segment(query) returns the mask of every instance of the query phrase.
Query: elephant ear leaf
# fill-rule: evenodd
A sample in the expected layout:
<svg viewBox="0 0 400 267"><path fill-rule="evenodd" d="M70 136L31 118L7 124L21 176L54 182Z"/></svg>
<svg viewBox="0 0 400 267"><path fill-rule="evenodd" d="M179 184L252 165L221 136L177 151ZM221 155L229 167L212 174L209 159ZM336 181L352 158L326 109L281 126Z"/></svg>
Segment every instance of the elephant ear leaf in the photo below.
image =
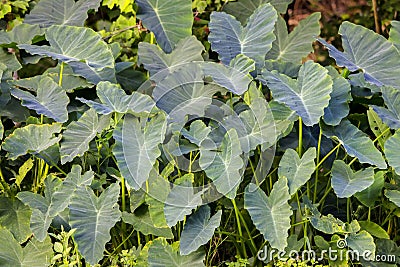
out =
<svg viewBox="0 0 400 267"><path fill-rule="evenodd" d="M341 67L345 67L353 72L360 70L364 71L365 81L375 84L379 86L386 85L400 88L400 55L398 50L393 46L394 45L382 36L362 26L345 21L339 28L339 33L342 37L342 44L344 51L342 52L337 49L332 45L321 39L318 39L329 51L330 56L336 60L336 64Z"/></svg>
<svg viewBox="0 0 400 267"><path fill-rule="evenodd" d="M332 186L336 194L340 198L348 198L352 196L356 193L362 191L370 186L374 183L374 172L372 167L358 171L354 173L350 167L344 162L340 160L335 160L332 167L332 178L331 180Z"/></svg>
<svg viewBox="0 0 400 267"><path fill-rule="evenodd" d="M328 75L328 71L318 64L311 61L306 61L300 69L297 80L291 78L275 71L270 72L265 70L263 71L262 76L272 93L275 100L286 105L296 112L303 120L304 124L308 126L312 126L319 122L320 117L324 114L324 108L328 106L333 83L332 78Z"/></svg>
<svg viewBox="0 0 400 267"><path fill-rule="evenodd" d="M291 226L290 217L292 214L291 208L288 202L290 199L289 188L287 184L288 182L285 177L281 177L274 185L269 196L267 196L259 187L254 184L249 184L246 188L244 198L244 203L245 207L248 211L255 226L263 235L265 239L270 243L271 247L275 248L281 251L284 250L287 245L288 230L289 230Z"/></svg>
<svg viewBox="0 0 400 267"><path fill-rule="evenodd" d="M41 125L31 124L26 126L22 128L17 129L5 139L2 145L2 149L8 151L8 157L11 159L15 159L20 156L30 153L36 155L41 152L60 141L61 136L53 136L61 131L61 124L55 123L53 124L45 124Z"/></svg>
<svg viewBox="0 0 400 267"><path fill-rule="evenodd" d="M192 35L193 16L192 9L192 2L189 0L165 1L151 0L137 0L136 3L139 7L139 11L137 15L143 22L144 26L153 32L159 45L166 53L170 53L174 47L180 40Z"/></svg>
<svg viewBox="0 0 400 267"><path fill-rule="evenodd" d="M119 183L114 183L104 190L98 198L89 186L84 186L78 187L73 197L69 206L70 212L70 221L71 227L77 229L74 236L78 246L79 250L87 262L93 265L97 264L103 257L103 252L105 248L105 244L111 239L110 233L110 229L114 226L116 222L120 220L121 213L118 208L118 201L120 188Z"/></svg>
<svg viewBox="0 0 400 267"><path fill-rule="evenodd" d="M378 106L372 106L373 109L378 115L382 120L385 123L392 129L400 129L400 91L392 87L382 86L381 88L382 94L385 104L388 107L386 108Z"/></svg>
<svg viewBox="0 0 400 267"><path fill-rule="evenodd" d="M77 3L73 0L59 0L55 1L51 0L40 0L36 5L30 13L24 18L24 23L31 24L37 24L41 27L46 28L55 25L83 26L85 21L88 16L87 14L88 10L93 9L97 10L100 4L101 0L79 0Z"/></svg>
<svg viewBox="0 0 400 267"><path fill-rule="evenodd" d="M275 40L275 36L273 32L275 23L277 19L277 13L271 4L266 4L259 6L249 18L245 27L232 16L223 12L212 12L209 25L210 33L208 39L213 50L219 53L219 56L224 65L228 65L238 54L242 54L254 60L257 67L263 67L265 56L272 46L272 42Z"/></svg>
<svg viewBox="0 0 400 267"><path fill-rule="evenodd" d="M400 156L399 152L400 148L400 130L397 130L395 134L388 139L385 143L385 147L384 151L387 159L390 166L394 168L395 172L400 175Z"/></svg>
<svg viewBox="0 0 400 267"><path fill-rule="evenodd" d="M67 106L69 103L69 98L67 95L65 90L58 86L51 78L47 77L43 77L40 81L36 92L36 96L29 93L20 89L11 89L11 94L22 101L22 105L30 109L35 110L39 114L44 115L49 118L53 119L58 122L66 122L68 119L68 115Z"/></svg>
<svg viewBox="0 0 400 267"><path fill-rule="evenodd" d="M47 29L46 34L46 38L51 46L40 46L24 44L17 46L32 54L51 57L56 60L69 64L75 73L82 76L92 83L96 84L102 80L107 80L112 82L116 82L115 75L113 54L110 47L104 42L99 34L89 28L70 26L61 26L55 25Z"/></svg>
<svg viewBox="0 0 400 267"><path fill-rule="evenodd" d="M392 202L395 204L396 204L396 206L400 207L400 191L398 190L386 190L385 192L385 196Z"/></svg>
<svg viewBox="0 0 400 267"><path fill-rule="evenodd" d="M180 246L180 251L181 255L188 255L193 252L197 250L200 246L206 244L212 237L216 228L219 227L221 219L222 211L220 210L214 215L210 219L210 207L206 205L201 207L192 215L189 218L186 222L183 230L181 235Z"/></svg>
<svg viewBox="0 0 400 267"><path fill-rule="evenodd" d="M160 113L145 123L144 127L141 126L142 121L130 114L126 114L124 119L118 125L113 134L116 143L113 152L115 156L121 173L126 180L128 184L136 190L138 190L149 177L150 171L152 170L157 158L162 154L158 146L163 141L166 130L166 117L164 113Z"/></svg>
<svg viewBox="0 0 400 267"><path fill-rule="evenodd" d="M400 51L400 21L391 20L391 26L389 34L389 41L392 42L395 47Z"/></svg>

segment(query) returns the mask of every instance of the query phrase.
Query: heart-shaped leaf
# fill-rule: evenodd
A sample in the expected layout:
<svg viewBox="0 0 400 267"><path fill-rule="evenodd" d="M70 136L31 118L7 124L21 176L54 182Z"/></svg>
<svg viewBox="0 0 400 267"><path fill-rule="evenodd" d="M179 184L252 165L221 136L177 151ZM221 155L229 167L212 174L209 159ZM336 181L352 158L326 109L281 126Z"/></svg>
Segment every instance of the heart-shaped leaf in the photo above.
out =
<svg viewBox="0 0 400 267"><path fill-rule="evenodd" d="M197 250L200 246L206 244L212 237L216 228L219 227L221 219L222 211L220 210L214 215L210 219L210 207L207 205L201 207L192 215L189 218L186 222L183 230L181 235L180 246L180 255L188 255L193 252Z"/></svg>
<svg viewBox="0 0 400 267"><path fill-rule="evenodd" d="M289 189L287 184L288 182L286 178L282 177L275 183L268 198L266 195L259 187L254 184L250 184L246 187L244 201L245 208L247 209L255 226L263 235L265 239L270 243L271 247L275 248L281 251L284 250L287 245L288 230L291 228L290 217L292 214L291 208L288 202L290 199Z"/></svg>
<svg viewBox="0 0 400 267"><path fill-rule="evenodd" d="M0 226L7 229L11 232L18 243L24 243L29 237L32 233L30 229L29 223L31 215L31 210L26 206L19 200L15 198L10 198L2 196L0 199Z"/></svg>
<svg viewBox="0 0 400 267"><path fill-rule="evenodd" d="M96 84L102 80L115 82L114 59L111 49L109 47L96 32L89 28L70 26L51 26L46 32L46 38L51 46L19 45L18 47L32 54L46 56L67 63L71 66L75 73L84 77L90 82Z"/></svg>
<svg viewBox="0 0 400 267"><path fill-rule="evenodd" d="M328 75L328 71L320 65L311 61L307 61L300 69L297 81L283 74L280 74L275 71L263 71L262 76L272 93L275 100L285 104L297 113L302 118L305 125L310 126L316 124L324 113L324 108L328 106L332 89L332 78Z"/></svg>
<svg viewBox="0 0 400 267"><path fill-rule="evenodd" d="M210 32L208 40L211 44L212 49L218 53L221 60L225 65L229 65L232 59L236 57L238 54L242 54L254 60L258 68L263 66L266 53L271 49L272 43L275 39L275 35L273 33L274 25L277 19L277 15L275 10L272 5L268 4L263 5L259 6L249 18L245 27L232 16L223 12L214 12L211 14L209 26Z"/></svg>
<svg viewBox="0 0 400 267"><path fill-rule="evenodd" d="M361 131L347 120L342 120L340 124L334 127L322 125L323 134L328 137L333 137L337 138L344 148L349 155L353 157L357 157L361 163L367 163L378 166L378 168L383 169L387 167L386 163L378 149L374 145L372 141L366 134Z"/></svg>
<svg viewBox="0 0 400 267"><path fill-rule="evenodd" d="M372 185L360 192L357 192L354 196L364 205L372 208L381 195L383 187L384 187L385 179L384 174L385 176L385 171L378 171L374 176L374 181Z"/></svg>
<svg viewBox="0 0 400 267"><path fill-rule="evenodd" d="M178 42L183 39L192 35L192 27L193 21L192 4L190 0L165 1L161 2L157 0L137 0L136 3L139 7L139 11L137 15L143 22L144 26L153 32L159 45L166 53L170 53Z"/></svg>
<svg viewBox="0 0 400 267"><path fill-rule="evenodd" d="M116 158L119 169L122 175L126 180L128 184L136 190L138 190L149 177L149 175L157 158L161 155L158 145L163 142L166 129L166 118L164 113L160 113L145 123L144 127L141 126L141 121L137 118L127 113L123 121L122 119L113 133L113 136L115 140L115 147L113 148L113 152ZM147 120L145 117L143 120Z"/></svg>
<svg viewBox="0 0 400 267"><path fill-rule="evenodd" d="M353 172L351 168L343 161L339 160L335 160L332 167L332 176L331 180L332 186L336 194L340 198L348 198L352 196L357 192L359 192L367 188L373 184L374 180L374 172L372 167L367 168L356 172Z"/></svg>
<svg viewBox="0 0 400 267"><path fill-rule="evenodd" d="M53 119L58 122L66 122L68 119L68 115L67 106L69 103L69 98L67 95L65 90L58 86L51 78L47 77L41 78L36 92L36 96L29 93L20 89L12 89L11 94L22 101L22 105L30 109L35 110L39 114L41 114Z"/></svg>
<svg viewBox="0 0 400 267"><path fill-rule="evenodd" d="M63 139L62 139L60 152L61 156L61 163L64 164L73 160L77 156L82 156L89 148L89 142L109 124L110 116L103 116L99 118L95 110L93 109L89 109L76 121L71 122L67 127L63 134Z"/></svg>
<svg viewBox="0 0 400 267"><path fill-rule="evenodd" d="M311 178L312 173L314 173L315 167L316 150L315 147L310 147L303 155L301 159L296 151L292 149L287 149L284 154L279 164L278 173L278 177L286 177L288 180L289 192L291 196L303 185Z"/></svg>
<svg viewBox="0 0 400 267"><path fill-rule="evenodd" d="M76 192L72 198L69 206L70 212L70 221L71 227L77 229L74 235L75 240L78 246L80 252L87 262L93 265L97 264L103 257L105 245L111 238L109 231L114 226L116 222L120 220L121 213L118 208L118 201L120 190L119 183L114 183L104 190L99 197L96 196L91 188L83 186L77 188Z"/></svg>
<svg viewBox="0 0 400 267"><path fill-rule="evenodd" d="M275 27L275 32L276 40L273 42L271 50L266 54L266 59L270 59L279 60L296 63L301 63L302 59L308 55L313 49L312 44L315 40L315 36L320 35L320 26L319 21L321 17L321 13L317 12L309 16L305 19L300 21L290 34L288 34L285 20L279 15Z"/></svg>
<svg viewBox="0 0 400 267"><path fill-rule="evenodd" d="M344 51L343 53L322 39L318 39L329 51L330 56L336 60L336 64L341 67L345 67L353 72L357 71L361 69L364 72L365 80L378 86L387 85L400 88L400 55L398 50L387 40L382 36L362 26L345 21L342 24L339 29L339 33L342 37L342 44Z"/></svg>

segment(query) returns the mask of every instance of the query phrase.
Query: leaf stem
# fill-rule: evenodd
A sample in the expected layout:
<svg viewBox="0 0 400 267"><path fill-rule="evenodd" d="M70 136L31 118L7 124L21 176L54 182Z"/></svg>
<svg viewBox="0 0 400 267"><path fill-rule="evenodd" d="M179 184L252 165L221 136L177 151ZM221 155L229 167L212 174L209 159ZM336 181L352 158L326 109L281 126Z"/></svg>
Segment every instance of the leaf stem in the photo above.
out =
<svg viewBox="0 0 400 267"><path fill-rule="evenodd" d="M234 207L236 219L238 231L240 236L243 236L242 232L240 219L239 216L240 211L239 210L237 207L235 199L232 199L231 201ZM238 241L241 243L243 252L243 256L246 258L247 258L247 254L245 244L245 242Z"/></svg>
<svg viewBox="0 0 400 267"><path fill-rule="evenodd" d="M63 73L64 66L64 62L61 62L60 67L59 80L58 84L61 88L62 87Z"/></svg>

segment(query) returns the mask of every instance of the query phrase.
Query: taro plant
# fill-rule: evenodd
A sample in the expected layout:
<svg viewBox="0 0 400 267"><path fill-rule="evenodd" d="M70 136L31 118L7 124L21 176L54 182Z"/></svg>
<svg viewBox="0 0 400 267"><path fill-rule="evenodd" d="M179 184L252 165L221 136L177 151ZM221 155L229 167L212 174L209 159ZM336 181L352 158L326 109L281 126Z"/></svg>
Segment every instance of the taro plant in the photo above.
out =
<svg viewBox="0 0 400 267"><path fill-rule="evenodd" d="M249 266L296 264L302 266L308 263L319 265L346 266L360 263L366 266L394 266L399 263L400 160L397 152L400 148L399 81L400 73L400 22L393 21L389 40L361 26L346 22L340 27L343 52L318 37L320 31L319 12L307 17L289 34L282 15L291 1L240 1L227 3L222 11L211 12L208 25L208 49L192 33L193 21L192 0L167 1L137 0L134 4L129 1L103 1L103 5L111 8L117 3L122 12L133 12L137 19L124 37L132 55L121 53L120 39L84 26L88 10L98 10L101 1L40 0L25 18L24 23L0 34L0 78L1 151L0 158L0 266ZM324 66L306 59L316 40L325 45L337 66ZM132 40L138 27L149 31L149 42Z"/></svg>

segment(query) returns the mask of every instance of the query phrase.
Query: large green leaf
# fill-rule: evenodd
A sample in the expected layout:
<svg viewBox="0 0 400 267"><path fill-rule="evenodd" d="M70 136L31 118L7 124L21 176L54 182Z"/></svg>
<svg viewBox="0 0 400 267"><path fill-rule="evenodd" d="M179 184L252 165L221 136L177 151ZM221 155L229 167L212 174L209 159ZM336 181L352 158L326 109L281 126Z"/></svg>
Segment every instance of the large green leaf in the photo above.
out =
<svg viewBox="0 0 400 267"><path fill-rule="evenodd" d="M11 94L22 101L22 105L34 110L39 114L41 114L53 119L58 122L66 122L68 119L68 115L67 106L69 103L69 98L67 95L65 90L58 86L58 84L48 77L43 77L38 84L38 88L36 92L36 96L29 93L20 89L12 89Z"/></svg>
<svg viewBox="0 0 400 267"><path fill-rule="evenodd" d="M359 192L367 188L373 184L374 180L374 172L372 167L371 167L355 172L342 160L335 160L332 167L332 174L331 183L334 190L336 194L339 198L348 198L352 196L357 192Z"/></svg>
<svg viewBox="0 0 400 267"><path fill-rule="evenodd" d="M384 145L387 140L392 136L391 132L389 131L389 127L385 124L382 121L376 112L370 107L370 108L367 112L368 122L371 130L374 134L375 136L378 140L377 140L381 149L384 150Z"/></svg>
<svg viewBox="0 0 400 267"><path fill-rule="evenodd" d="M26 247L21 247L19 243L14 238L12 234L6 229L0 229L0 266L17 267L37 267L50 266L50 261L53 254L52 245L50 238L48 237L42 242L38 242L35 238L27 243Z"/></svg>
<svg viewBox="0 0 400 267"><path fill-rule="evenodd" d="M223 10L227 13L232 15L238 19L243 25L254 11L261 5L266 3L270 3L277 11L277 12L282 14L286 13L287 7L294 0L239 0L235 1L229 1L224 5Z"/></svg>
<svg viewBox="0 0 400 267"><path fill-rule="evenodd" d="M392 129L400 129L400 91L392 87L383 86L381 89L383 98L387 107L387 108L376 106L372 106L374 110L383 121L385 123Z"/></svg>
<svg viewBox="0 0 400 267"><path fill-rule="evenodd" d="M129 114L126 114L124 120L119 123L113 134L115 141L113 152L116 158L119 169L122 175L126 180L128 184L136 190L141 188L142 184L147 180L156 160L161 154L158 145L163 142L166 129L166 117L163 112L159 114L144 123L137 118ZM140 124L145 124L143 128Z"/></svg>
<svg viewBox="0 0 400 267"><path fill-rule="evenodd" d="M397 130L395 134L388 139L385 143L385 149L384 151L389 164L389 166L393 167L396 173L400 175L400 153L399 155L400 147L400 130Z"/></svg>
<svg viewBox="0 0 400 267"><path fill-rule="evenodd" d="M242 176L240 171L244 164L241 156L242 152L237 132L234 127L226 132L222 141L219 151L202 149L199 161L200 167L204 170L207 175L213 182L218 192L231 199L235 198L237 190L242 180Z"/></svg>
<svg viewBox="0 0 400 267"><path fill-rule="evenodd" d="M286 177L281 177L275 183L268 198L266 195L259 187L254 184L250 184L246 187L244 199L244 203L245 207L248 211L255 226L263 235L265 239L270 243L271 247L275 248L281 251L287 246L288 231L291 227L290 218L292 214L291 208L287 201L290 199L289 189Z"/></svg>
<svg viewBox="0 0 400 267"><path fill-rule="evenodd" d="M224 64L227 65L239 54L245 55L252 59L256 62L256 66L261 67L263 66L266 53L271 49L272 43L275 39L273 32L275 22L277 19L277 15L275 9L269 4L265 4L260 6L259 6L249 18L245 27L232 16L223 12L214 12L211 14L209 26L210 32L208 39L213 50L219 53L219 57Z"/></svg>
<svg viewBox="0 0 400 267"><path fill-rule="evenodd" d="M395 47L400 51L400 21L391 20L391 26L389 34L389 41L392 42Z"/></svg>
<svg viewBox="0 0 400 267"><path fill-rule="evenodd" d="M384 178L385 172L383 171L378 171L374 176L374 181L372 185L360 192L357 192L354 196L364 205L368 207L374 207L375 203L379 198L381 196L382 190L384 186L385 180L385 176Z"/></svg>
<svg viewBox="0 0 400 267"><path fill-rule="evenodd" d="M300 69L297 81L283 74L280 74L275 71L263 71L262 75L271 91L275 100L285 104L297 113L302 118L305 125L310 126L316 124L324 113L324 108L328 106L332 89L332 78L328 75L328 71L320 65L311 61L307 61Z"/></svg>
<svg viewBox="0 0 400 267"><path fill-rule="evenodd" d="M64 164L73 160L77 156L82 156L89 148L89 142L109 124L110 116L101 116L100 119L94 109L89 109L76 121L71 122L67 127L63 134L63 138L61 144L60 152L61 156L61 163Z"/></svg>
<svg viewBox="0 0 400 267"><path fill-rule="evenodd" d="M194 179L193 173L189 173L179 178L180 182L175 184L169 193L164 207L164 212L167 224L171 227L176 225L177 222L184 220L185 216L190 214L197 206L201 205L202 201L201 196L202 192L201 191L195 194L192 186L192 182Z"/></svg>
<svg viewBox="0 0 400 267"><path fill-rule="evenodd" d="M38 35L42 35L45 33L44 32L39 26L22 23L23 24L16 25L12 30L7 32L3 31L0 31L0 45L7 44L14 44L12 43L21 44L31 44L33 38Z"/></svg>
<svg viewBox="0 0 400 267"><path fill-rule="evenodd" d="M278 177L286 177L288 180L289 192L291 196L298 191L297 190L309 180L311 176L315 169L315 165L316 151L315 147L311 147L305 152L301 158L299 156L295 150L289 148L285 152L279 164L278 173Z"/></svg>
<svg viewBox="0 0 400 267"><path fill-rule="evenodd" d="M219 85L223 87L236 94L241 95L247 90L249 85L252 80L252 76L249 73L255 70L254 61L246 56L239 54L231 61L229 66L218 64L212 62L208 62L203 64L203 70L205 75L212 77L213 81Z"/></svg>
<svg viewBox="0 0 400 267"><path fill-rule="evenodd" d="M142 234L147 235L154 235L160 237L164 237L170 239L172 239L174 236L170 228L166 225L162 227L156 227L153 222L148 211L142 214L138 214L128 213L124 211L122 214L122 220L126 223L131 224L136 231L140 231Z"/></svg>
<svg viewBox="0 0 400 267"><path fill-rule="evenodd" d="M323 134L328 137L333 137L341 143L348 154L353 157L357 157L361 163L368 163L376 166L381 169L385 169L387 167L386 163L378 149L374 145L372 141L368 136L347 120L342 120L340 124L334 127L322 125Z"/></svg>
<svg viewBox="0 0 400 267"><path fill-rule="evenodd" d="M0 226L7 229L11 232L18 243L22 243L26 241L31 234L31 232L29 224L31 213L30 209L26 206L19 200L15 198L14 199L1 196L0 199Z"/></svg>
<svg viewBox="0 0 400 267"><path fill-rule="evenodd" d="M388 41L382 36L362 26L345 21L340 27L339 33L342 37L342 44L344 51L343 53L322 39L318 39L324 46L328 48L330 56L336 60L336 64L341 67L345 67L353 72L360 70L364 71L365 81L375 84L379 86L383 85L387 85L400 88L400 55L398 50Z"/></svg>
<svg viewBox="0 0 400 267"><path fill-rule="evenodd" d="M53 25L59 25L82 26L87 18L87 14L88 10L93 9L97 10L100 4L101 0L81 0L77 2L70 0L60 0L56 1L50 0L42 0L38 2L38 3L30 13L25 17L24 22L30 24L37 24L43 27L49 27Z"/></svg>
<svg viewBox="0 0 400 267"><path fill-rule="evenodd" d="M220 210L214 215L210 219L210 207L207 205L201 207L192 215L189 218L186 222L183 230L181 234L180 245L180 255L188 255L193 252L197 250L200 246L206 244L212 237L216 228L219 227L221 219L222 211Z"/></svg>
<svg viewBox="0 0 400 267"><path fill-rule="evenodd" d="M361 255L367 255L366 258L371 260L375 258L375 254L376 246L374 242L374 238L371 235L371 234L364 230L361 230L359 233L351 234L346 238L347 244L352 250L356 251ZM366 252L370 253L369 255L364 253L366 253Z"/></svg>
<svg viewBox="0 0 400 267"><path fill-rule="evenodd" d="M84 77L90 82L96 84L102 80L105 80L115 82L114 63L114 58L111 50L109 47L96 32L89 28L70 26L51 26L46 32L46 38L50 45L51 46L19 45L18 48L25 49L28 53L51 57L54 59L67 63L71 66L75 73Z"/></svg>
<svg viewBox="0 0 400 267"><path fill-rule="evenodd" d="M149 249L149 253L148 259L149 267L181 267L186 266L199 267L203 267L206 265L202 262L205 258L204 252L197 251L188 255L180 255L178 249L177 251L176 246L172 246L168 244L166 240L162 238L154 239Z"/></svg>
<svg viewBox="0 0 400 267"><path fill-rule="evenodd" d="M116 222L120 220L121 213L118 208L119 208L118 201L120 189L119 183L114 183L104 190L98 198L90 187L78 187L73 197L69 206L70 212L70 221L71 227L77 229L74 235L74 238L78 246L80 252L87 262L93 265L97 264L103 257L105 245L111 238L109 231L114 226Z"/></svg>
<svg viewBox="0 0 400 267"><path fill-rule="evenodd" d="M35 236L39 241L43 241L48 236L47 231L54 217L49 214L49 208L52 201L53 194L58 188L61 184L61 180L49 174L44 181L45 189L44 196L27 191L23 191L17 194L17 196L24 204L29 206L32 210L32 214L30 220L30 227Z"/></svg>
<svg viewBox="0 0 400 267"><path fill-rule="evenodd" d="M95 109L97 113L106 115L112 113L112 112L125 113L129 112L135 115L149 114L155 106L155 102L151 98L150 96L142 94L134 91L131 95L127 95L124 90L117 85L109 82L99 82L96 88L97 95L101 102L101 104L94 101L88 100L81 98L76 98L80 101Z"/></svg>
<svg viewBox="0 0 400 267"><path fill-rule="evenodd" d="M45 124L41 125L31 124L21 128L17 129L5 139L2 145L3 149L9 152L7 156L11 159L15 159L20 156L30 153L34 155L41 152L60 141L61 136L55 137L54 134L60 132L61 128L61 124L56 123L52 124Z"/></svg>
<svg viewBox="0 0 400 267"><path fill-rule="evenodd" d="M285 20L280 15L275 26L275 32L276 40L273 42L271 50L266 54L266 59L270 59L301 63L303 58L313 51L312 43L315 41L315 36L320 35L320 27L319 20L322 16L318 11L309 16L305 19L300 21L299 23L290 34L288 34Z"/></svg>
<svg viewBox="0 0 400 267"><path fill-rule="evenodd" d="M328 66L329 75L332 77L333 83L331 97L328 106L324 110L324 114L323 119L326 124L331 125L338 125L342 119L346 117L350 110L348 103L352 100L351 92L351 87L348 81L339 74L332 66Z"/></svg>
<svg viewBox="0 0 400 267"><path fill-rule="evenodd" d="M137 0L136 3L139 7L138 18L142 20L145 27L154 33L158 43L163 50L167 53L170 53L176 44L182 39L192 35L192 27L193 21L192 4L190 0L165 1L151 0Z"/></svg>
<svg viewBox="0 0 400 267"><path fill-rule="evenodd" d="M372 235L379 238L386 239L390 239L389 235L386 230L385 230L379 225L372 221L359 221L359 223L361 227L361 229L366 231L370 233Z"/></svg>
<svg viewBox="0 0 400 267"><path fill-rule="evenodd" d="M386 190L385 192L385 196L391 201L399 207L400 207L400 191L398 190Z"/></svg>
<svg viewBox="0 0 400 267"><path fill-rule="evenodd" d="M179 41L174 48L171 53L167 54L161 50L158 46L144 42L140 42L138 46L138 63L143 65L150 73L152 81L159 82L171 73L180 69L193 62L203 62L202 51L205 49L201 42L197 40L193 35Z"/></svg>

